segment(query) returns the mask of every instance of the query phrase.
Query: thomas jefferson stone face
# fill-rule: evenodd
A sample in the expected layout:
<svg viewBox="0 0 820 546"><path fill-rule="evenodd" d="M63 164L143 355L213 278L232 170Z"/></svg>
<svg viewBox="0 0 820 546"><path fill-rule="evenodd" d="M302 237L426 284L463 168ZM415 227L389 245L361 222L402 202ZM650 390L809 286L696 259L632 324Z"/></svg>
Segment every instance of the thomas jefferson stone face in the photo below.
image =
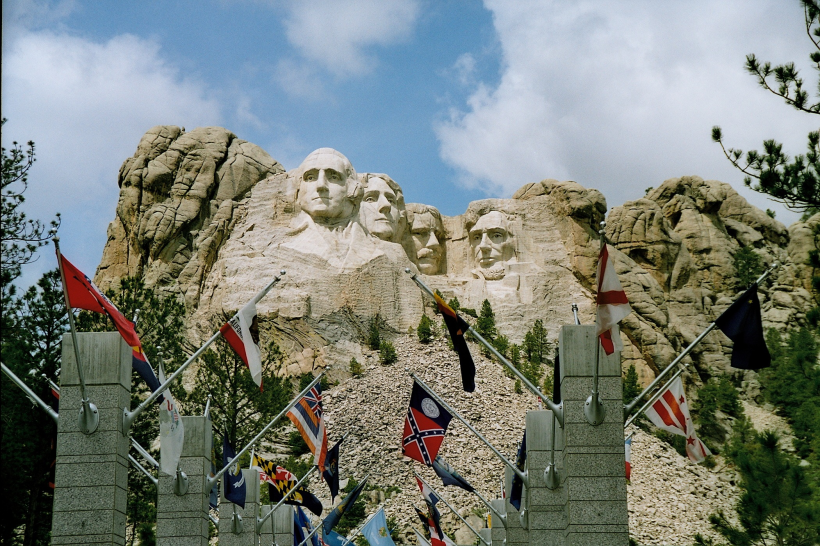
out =
<svg viewBox="0 0 820 546"><path fill-rule="evenodd" d="M361 222L368 232L382 240L392 241L398 228L399 211L399 200L400 196L382 177L371 177L367 180L359 213Z"/></svg>
<svg viewBox="0 0 820 546"><path fill-rule="evenodd" d="M513 237L509 230L508 223L504 215L496 210L481 216L469 232L469 238L476 266L486 280L497 280L503 278L505 274L505 264L515 257L514 242Z"/></svg>
<svg viewBox="0 0 820 546"><path fill-rule="evenodd" d="M297 201L300 207L316 221L343 219L352 215L355 205L350 198L349 183L358 184L355 178L355 172L347 159L337 152L327 149L320 149L309 155L300 167L301 176Z"/></svg>
<svg viewBox="0 0 820 546"><path fill-rule="evenodd" d="M411 229L411 234L416 250L419 270L425 275L433 275L439 272L442 255L442 246L444 231L440 222L431 212L414 213Z"/></svg>

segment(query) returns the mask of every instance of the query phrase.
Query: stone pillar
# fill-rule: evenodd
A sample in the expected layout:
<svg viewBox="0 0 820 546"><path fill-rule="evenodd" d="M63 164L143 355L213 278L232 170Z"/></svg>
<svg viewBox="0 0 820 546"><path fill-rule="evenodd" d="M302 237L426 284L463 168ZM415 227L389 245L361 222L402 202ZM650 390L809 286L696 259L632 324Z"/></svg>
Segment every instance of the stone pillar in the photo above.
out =
<svg viewBox="0 0 820 546"><path fill-rule="evenodd" d="M596 325L569 325L562 327L559 338L561 385L565 421L564 436L564 466L566 470L567 510L566 546L599 545L628 546L628 516L624 461L623 409L620 352L607 356L596 339ZM596 427L588 423L584 414L584 405L592 390L592 377L596 350L599 351L599 392L606 414L603 422Z"/></svg>
<svg viewBox="0 0 820 546"><path fill-rule="evenodd" d="M274 540L272 522L272 517L265 521L259 532L259 544L262 546L270 546ZM273 505L260 505L259 517L262 517L268 513L271 509Z"/></svg>
<svg viewBox="0 0 820 546"><path fill-rule="evenodd" d="M271 517L275 544L279 546L289 546L293 545L294 539L294 515L295 507L291 505L282 504ZM266 543L262 546L268 546ZM311 544L311 540L307 544Z"/></svg>
<svg viewBox="0 0 820 546"><path fill-rule="evenodd" d="M492 513L491 520L491 526L490 530L492 539L492 544L495 546L504 546L506 543L506 531L503 523L499 521L496 515ZM495 510L502 515L506 514L506 499L493 499L490 502Z"/></svg>
<svg viewBox="0 0 820 546"><path fill-rule="evenodd" d="M223 476L220 494L219 541L219 546L256 546L256 523L259 510L259 494L260 490L258 470L242 469L246 484L246 497L244 510L224 498L224 486L227 482ZM242 517L243 525L243 530L241 534L234 534L232 530L232 516L234 511Z"/></svg>
<svg viewBox="0 0 820 546"><path fill-rule="evenodd" d="M122 408L130 406L132 350L117 332L77 334L79 354L82 361L87 395L90 401L98 407L99 425L94 434L86 435L79 430L78 418L81 401L79 378L71 334L64 334L62 342L61 400L57 444L51 544L102 544L125 545L126 509L130 441L122 433Z"/></svg>
<svg viewBox="0 0 820 546"><path fill-rule="evenodd" d="M491 529L484 528L479 530L479 534L480 534L482 540L486 541L486 543L490 546L492 546L493 543L492 538L492 534Z"/></svg>
<svg viewBox="0 0 820 546"><path fill-rule="evenodd" d="M175 477L159 472L157 514L157 541L159 546L207 546L209 531L209 495L206 482L210 469L212 438L212 426L209 418L202 416L183 416L184 442L179 466L188 475L188 490L185 495L177 496L174 492Z"/></svg>
<svg viewBox="0 0 820 546"><path fill-rule="evenodd" d="M526 416L527 444L527 468L529 484L527 491L527 498L529 539L531 546L550 546L563 544L567 525L566 507L567 503L567 491L565 486L566 474L563 462L563 434L559 426L555 425L556 440L555 460L559 486L552 490L546 487L545 472L549 464L552 444L552 411L529 411Z"/></svg>
<svg viewBox="0 0 820 546"><path fill-rule="evenodd" d="M526 504L527 490L526 486L523 487L522 492L521 513L509 502L512 489L511 487L513 472L510 468L505 465L505 480L507 495L505 502L505 513L507 518L506 537L506 546L526 546L529 542L529 534L527 529L522 526L522 519L520 515L525 512L527 508Z"/></svg>

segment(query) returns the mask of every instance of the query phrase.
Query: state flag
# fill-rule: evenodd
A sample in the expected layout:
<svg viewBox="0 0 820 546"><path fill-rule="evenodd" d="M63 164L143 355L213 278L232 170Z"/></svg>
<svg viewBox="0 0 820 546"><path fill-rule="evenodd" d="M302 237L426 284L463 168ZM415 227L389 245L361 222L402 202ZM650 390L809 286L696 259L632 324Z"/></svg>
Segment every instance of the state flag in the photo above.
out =
<svg viewBox="0 0 820 546"><path fill-rule="evenodd" d="M631 480L631 453L632 439L632 435L631 435L625 439L625 464L626 480L629 481Z"/></svg>
<svg viewBox="0 0 820 546"><path fill-rule="evenodd" d="M510 504L517 510L521 510L521 505L523 489L523 482L516 472L514 473L512 479L510 498ZM526 431L525 431L517 453L516 466L521 472L525 472L525 467L527 455L526 444Z"/></svg>
<svg viewBox="0 0 820 546"><path fill-rule="evenodd" d="M168 475L174 475L178 466L184 443L184 426L177 406L170 390L166 390L162 401L159 405L160 437L160 470ZM159 362L159 380L163 384L166 380L163 363Z"/></svg>
<svg viewBox="0 0 820 546"><path fill-rule="evenodd" d="M331 500L333 501L338 494L339 486L339 453L340 445L345 438L336 443L333 448L328 451L325 464L326 468L322 474L331 492Z"/></svg>
<svg viewBox="0 0 820 546"><path fill-rule="evenodd" d="M322 515L323 507L320 500L302 485L297 489L288 495L290 491L296 486L298 479L290 472L287 469L255 456L258 467L262 468L268 479L264 480L269 484L269 495L271 502L276 503L283 500L287 494L287 499L283 502L290 505L303 506L318 516Z"/></svg>
<svg viewBox="0 0 820 546"><path fill-rule="evenodd" d="M450 413L430 396L418 383L414 381L408 412L404 425L402 444L402 454L425 464L431 466L442 444L447 427L452 417Z"/></svg>
<svg viewBox="0 0 820 546"><path fill-rule="evenodd" d="M361 533L369 543L369 546L395 546L395 542L392 539L390 531L387 526L386 517L383 508L379 508L375 515L371 517L367 523L362 528Z"/></svg>
<svg viewBox="0 0 820 546"><path fill-rule="evenodd" d="M729 307L714 323L734 342L731 359L731 366L738 369L757 370L771 366L771 357L764 338L760 304L757 292L757 284L754 284Z"/></svg>
<svg viewBox="0 0 820 546"><path fill-rule="evenodd" d="M438 308L442 314L450 336L453 346L459 357L463 388L467 392L471 392L475 391L475 366L464 336L470 327L439 295L434 293L434 297Z"/></svg>
<svg viewBox="0 0 820 546"><path fill-rule="evenodd" d="M259 345L259 329L255 298L238 311L239 312L220 328L220 333L232 348L247 366L255 383L262 389L262 372L261 353Z"/></svg>
<svg viewBox="0 0 820 546"><path fill-rule="evenodd" d="M444 485L454 485L470 492L474 491L474 487L465 479L445 460L439 455L433 462L433 468L436 474L441 478Z"/></svg>
<svg viewBox="0 0 820 546"><path fill-rule="evenodd" d="M336 526L343 515L354 505L365 485L367 481L366 477L339 503L323 521L323 532L326 534L330 532Z"/></svg>
<svg viewBox="0 0 820 546"><path fill-rule="evenodd" d="M275 475L277 465L271 461L264 459L255 454L252 457L252 467L260 472L259 473L260 483L264 483L275 484L273 477Z"/></svg>
<svg viewBox="0 0 820 546"><path fill-rule="evenodd" d="M227 500L243 508L245 507L246 491L246 482L238 461L233 461L236 457L236 452L229 442L227 432L224 434L223 447L223 464L232 466L224 473L225 479L223 483L224 495Z"/></svg>
<svg viewBox="0 0 820 546"><path fill-rule="evenodd" d="M416 480L419 487L422 495L426 503L429 506L435 507L435 506L440 499L420 476L416 473Z"/></svg>
<svg viewBox="0 0 820 546"><path fill-rule="evenodd" d="M596 320L598 336L606 354L611 354L616 350L623 350L617 324L632 312L629 302L615 271L608 249L610 245L604 244L600 252L597 270L597 294L596 299L597 307Z"/></svg>
<svg viewBox="0 0 820 546"><path fill-rule="evenodd" d="M682 384L681 378L677 377L670 382L668 386L657 399L646 411L647 417L658 427L671 433L686 437L686 453L693 462L701 462L712 453L697 437L694 426L691 420Z"/></svg>
<svg viewBox="0 0 820 546"><path fill-rule="evenodd" d="M345 537L334 531L326 531L322 530L322 541L325 546L344 546L349 545Z"/></svg>
<svg viewBox="0 0 820 546"><path fill-rule="evenodd" d="M318 466L320 474L325 471L325 463L327 455L327 436L323 414L321 386L318 382L307 394L294 405L287 415L299 432L314 455L314 463Z"/></svg>
<svg viewBox="0 0 820 546"><path fill-rule="evenodd" d="M297 507L294 512L294 546L297 546L306 540L307 537L313 532L313 528L307 516L304 512L301 507ZM310 540L310 546L320 546L318 534L314 533Z"/></svg>
<svg viewBox="0 0 820 546"><path fill-rule="evenodd" d="M425 536L420 533L419 533L417 529L413 528L413 530L416 536L418 542L418 546L431 546L430 542L429 542ZM425 527L427 534L429 534L429 528L428 530L426 526Z"/></svg>

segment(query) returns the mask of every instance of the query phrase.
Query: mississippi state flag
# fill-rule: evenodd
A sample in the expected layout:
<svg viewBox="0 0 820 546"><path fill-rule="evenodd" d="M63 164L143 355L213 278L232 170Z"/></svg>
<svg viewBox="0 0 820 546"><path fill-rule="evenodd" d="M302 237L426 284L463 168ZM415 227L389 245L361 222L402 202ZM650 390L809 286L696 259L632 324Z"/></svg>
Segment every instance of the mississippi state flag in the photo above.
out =
<svg viewBox="0 0 820 546"><path fill-rule="evenodd" d="M453 416L429 395L418 383L414 382L408 413L405 421L402 442L402 454L425 464L431 466L442 444L447 427Z"/></svg>
<svg viewBox="0 0 820 546"><path fill-rule="evenodd" d="M681 380L678 376L653 404L647 409L646 414L655 425L671 433L686 437L686 450L690 459L695 462L701 462L711 453L705 445L698 439L691 420Z"/></svg>
<svg viewBox="0 0 820 546"><path fill-rule="evenodd" d="M288 417L299 431L302 437L314 455L314 462L319 468L320 476L325 470L325 462L327 455L327 435L323 417L321 387L318 383L287 413Z"/></svg>
<svg viewBox="0 0 820 546"><path fill-rule="evenodd" d="M220 332L227 342L247 366L255 383L262 389L262 373L261 354L259 346L259 337L258 320L255 302L251 301L246 305L230 320L220 328Z"/></svg>
<svg viewBox="0 0 820 546"><path fill-rule="evenodd" d="M617 326L620 321L632 312L626 295L616 274L608 251L609 245L605 244L602 248L599 257L597 272L597 334L606 353L611 354L616 350L621 351L623 347Z"/></svg>

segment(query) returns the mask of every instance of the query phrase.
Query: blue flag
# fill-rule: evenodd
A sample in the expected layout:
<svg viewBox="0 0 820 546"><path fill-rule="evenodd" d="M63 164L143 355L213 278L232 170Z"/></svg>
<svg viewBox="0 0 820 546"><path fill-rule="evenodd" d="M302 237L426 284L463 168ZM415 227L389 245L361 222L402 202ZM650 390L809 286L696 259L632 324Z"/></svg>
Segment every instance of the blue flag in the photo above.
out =
<svg viewBox="0 0 820 546"><path fill-rule="evenodd" d="M512 480L510 500L510 503L516 510L520 510L523 490L523 483L518 474L514 474ZM526 448L526 432L525 430L518 452L516 462L516 467L523 472L524 472L527 453Z"/></svg>
<svg viewBox="0 0 820 546"><path fill-rule="evenodd" d="M396 546L388 529L385 514L382 507L378 511L361 530L361 534L366 538L370 546Z"/></svg>
<svg viewBox="0 0 820 546"><path fill-rule="evenodd" d="M334 531L330 530L331 531L323 531L323 541L326 546L343 546L346 541L345 537Z"/></svg>
<svg viewBox="0 0 820 546"><path fill-rule="evenodd" d="M327 483L331 493L331 500L334 501L339 492L339 450L342 440L339 440L332 449L328 451L325 463L325 469L322 474Z"/></svg>
<svg viewBox="0 0 820 546"><path fill-rule="evenodd" d="M234 448L229 444L227 431L224 436L223 449L223 465L232 464L231 468L224 474L225 480L223 481L224 495L226 499L243 508L245 507L246 489L246 483L241 469L239 466L238 461L234 462L236 455Z"/></svg>
<svg viewBox="0 0 820 546"><path fill-rule="evenodd" d="M731 366L738 369L746 369L757 370L771 366L771 357L764 339L760 304L757 293L757 285L756 283L741 296L719 317L715 320L715 324L734 342L731 359Z"/></svg>
<svg viewBox="0 0 820 546"><path fill-rule="evenodd" d="M301 507L297 506L294 515L294 546L297 546L302 543L313 530L313 528L308 518ZM311 538L309 544L313 546L319 546L319 537L316 532Z"/></svg>
<svg viewBox="0 0 820 546"><path fill-rule="evenodd" d="M465 479L445 460L441 456L437 456L432 465L435 472L442 480L444 485L455 485L469 492L474 491L474 487Z"/></svg>
<svg viewBox="0 0 820 546"><path fill-rule="evenodd" d="M342 501L341 501L323 521L323 529L326 534L334 528L347 510L349 510L358 498L367 480L365 477Z"/></svg>

